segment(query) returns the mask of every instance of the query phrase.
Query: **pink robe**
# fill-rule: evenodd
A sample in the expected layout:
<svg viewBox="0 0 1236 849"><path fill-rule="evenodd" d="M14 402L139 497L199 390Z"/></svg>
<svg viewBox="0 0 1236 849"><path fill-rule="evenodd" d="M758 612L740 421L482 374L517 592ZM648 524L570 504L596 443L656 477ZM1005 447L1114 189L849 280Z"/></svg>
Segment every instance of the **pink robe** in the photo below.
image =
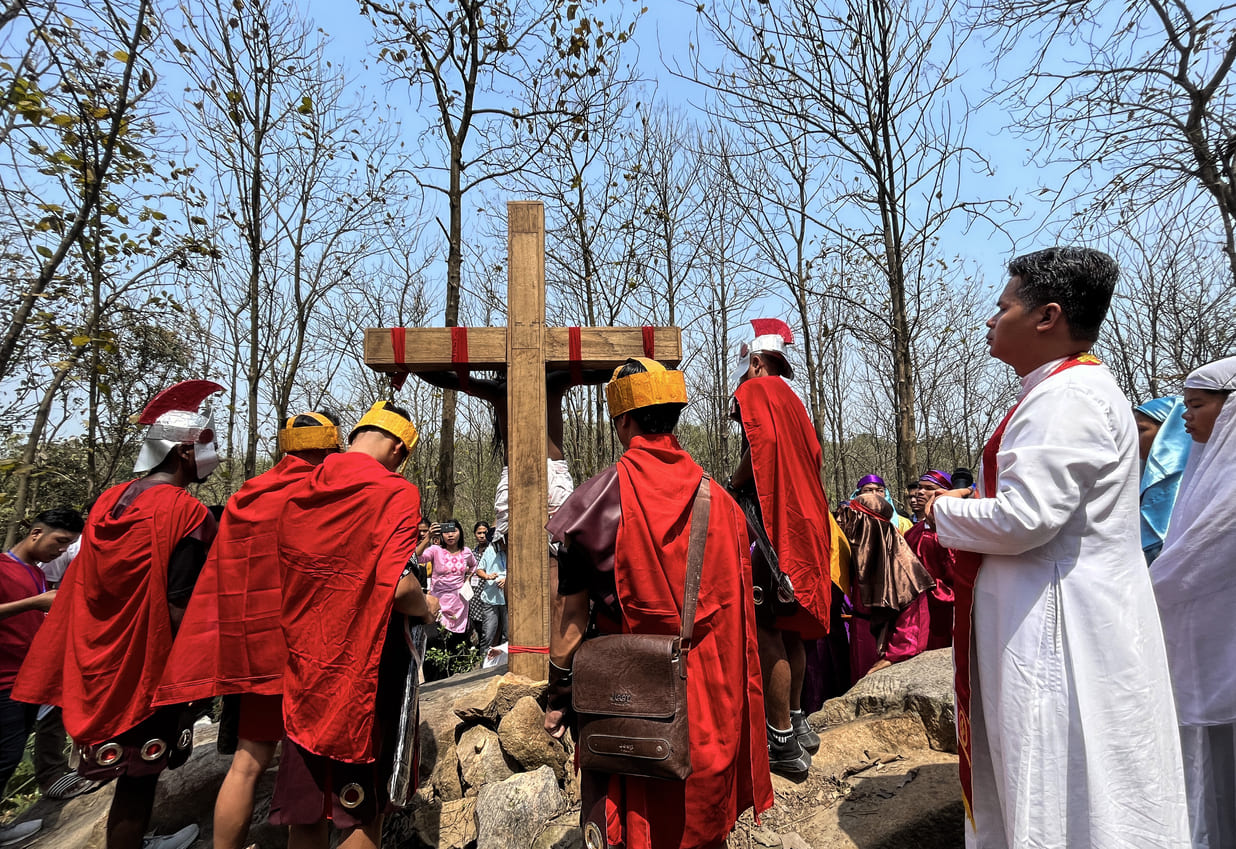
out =
<svg viewBox="0 0 1236 849"><path fill-rule="evenodd" d="M441 606L442 622L448 631L455 633L465 633L468 626L468 601L462 597L461 592L469 577L477 567L477 561L471 549L466 547L455 553L451 553L441 546L431 545L420 555L420 562L433 564L430 579L430 594L437 597Z"/></svg>

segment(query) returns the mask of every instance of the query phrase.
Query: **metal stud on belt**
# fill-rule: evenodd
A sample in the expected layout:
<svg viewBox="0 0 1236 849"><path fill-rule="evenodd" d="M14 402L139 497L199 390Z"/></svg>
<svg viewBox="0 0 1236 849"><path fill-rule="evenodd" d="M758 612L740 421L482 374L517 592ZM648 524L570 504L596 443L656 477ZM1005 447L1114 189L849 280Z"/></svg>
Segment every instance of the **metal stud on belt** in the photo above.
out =
<svg viewBox="0 0 1236 849"><path fill-rule="evenodd" d="M97 764L104 767L115 765L119 760L123 752L123 748L119 743L113 742L108 742L98 747L94 753L94 758Z"/></svg>
<svg viewBox="0 0 1236 849"><path fill-rule="evenodd" d="M140 751L140 756L144 761L151 762L157 761L167 752L168 744L160 738L153 738L144 743Z"/></svg>
<svg viewBox="0 0 1236 849"><path fill-rule="evenodd" d="M357 783L353 782L346 785L340 790L339 795L340 804L345 808L350 810L356 808L362 804L365 798L365 790Z"/></svg>

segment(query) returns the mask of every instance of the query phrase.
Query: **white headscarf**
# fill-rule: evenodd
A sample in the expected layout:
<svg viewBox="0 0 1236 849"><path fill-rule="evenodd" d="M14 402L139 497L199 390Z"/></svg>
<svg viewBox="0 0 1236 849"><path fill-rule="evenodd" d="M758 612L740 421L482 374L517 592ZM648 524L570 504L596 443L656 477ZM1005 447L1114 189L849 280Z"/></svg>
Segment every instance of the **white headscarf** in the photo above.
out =
<svg viewBox="0 0 1236 849"><path fill-rule="evenodd" d="M1161 554L1150 569L1162 620L1181 725L1215 725L1236 722L1236 563L1236 391L1225 401L1207 442L1193 444ZM1236 390L1236 355L1204 366L1189 374L1184 387L1217 391Z"/></svg>

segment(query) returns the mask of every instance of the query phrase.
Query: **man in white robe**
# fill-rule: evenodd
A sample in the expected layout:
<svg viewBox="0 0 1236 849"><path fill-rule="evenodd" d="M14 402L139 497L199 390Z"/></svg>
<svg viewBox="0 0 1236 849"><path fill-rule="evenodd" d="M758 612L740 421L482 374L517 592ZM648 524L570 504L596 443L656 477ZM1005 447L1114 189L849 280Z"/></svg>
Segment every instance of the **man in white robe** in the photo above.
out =
<svg viewBox="0 0 1236 849"><path fill-rule="evenodd" d="M1008 267L1011 277L987 326L991 354L1012 366L1023 382L1017 405L984 451L980 498L958 489L932 499L926 509L944 547L975 553L972 609L957 605L958 631L971 636L954 650L968 652L969 724L965 704L958 703L960 744L970 746L970 818L966 845L983 849L1034 847L1081 849L1188 847L1189 841L1180 751L1162 633L1139 539L1139 465L1136 428L1130 406L1107 368L1088 355L1109 304L1118 273L1112 258L1089 249L1054 248L1015 259Z"/></svg>

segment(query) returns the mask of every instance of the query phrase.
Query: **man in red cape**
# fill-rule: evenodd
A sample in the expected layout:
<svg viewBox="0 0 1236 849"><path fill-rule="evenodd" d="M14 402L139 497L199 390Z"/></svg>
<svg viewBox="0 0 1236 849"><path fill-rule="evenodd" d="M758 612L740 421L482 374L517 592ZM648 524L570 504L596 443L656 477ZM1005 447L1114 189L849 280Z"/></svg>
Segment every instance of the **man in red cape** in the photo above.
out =
<svg viewBox="0 0 1236 849"><path fill-rule="evenodd" d="M235 728L236 739L224 749L235 753L219 792L214 811L214 844L217 849L241 849L246 845L258 781L269 766L284 734L282 715L282 681L288 654L280 622L282 586L277 557L276 526L292 486L307 476L329 455L339 451L338 421L332 415L313 412L290 418L278 436L278 448L286 454L272 469L246 482L227 504L217 534L172 649L155 704L174 704L226 695L224 727Z"/></svg>
<svg viewBox="0 0 1236 849"><path fill-rule="evenodd" d="M744 353L746 367L734 396L736 415L743 428L744 451L728 485L751 514L751 532L756 539L753 560L757 597L757 621L767 714L767 733L772 771L795 779L807 775L811 754L820 742L801 709L807 655L802 641L824 637L829 631L831 594L829 506L820 477L821 448L805 406L786 382L794 374L785 354L785 346L793 341L788 327L781 321L763 319L752 321L757 337ZM775 556L778 569L792 581L793 590L794 611L782 616L773 612L778 588L765 579L773 570L759 543L766 541Z"/></svg>
<svg viewBox="0 0 1236 849"><path fill-rule="evenodd" d="M340 849L378 848L388 799L386 789L393 753L388 737L397 725L404 676L408 656L398 656L403 631L391 622L393 611L428 622L437 614L435 599L426 596L408 566L418 540L419 496L417 488L397 473L419 439L406 411L381 401L366 413L349 436L350 450L330 456L290 491L278 523L277 544L283 591L281 621L289 656L282 683L286 736L270 817L272 824L290 826L288 849L326 848L331 820L344 834Z"/></svg>
<svg viewBox="0 0 1236 849"><path fill-rule="evenodd" d="M545 729L560 738L570 720L570 668L594 608L596 629L602 633L679 634L691 511L703 471L679 445L672 433L687 396L681 372L668 372L657 362L641 358L619 368L606 388L610 413L624 452L618 463L581 485L547 524L552 538L560 543L558 596L551 639L549 704ZM712 502L687 681L692 774L683 783L585 772L581 781L582 813L588 845L642 849L722 847L739 814L751 806L759 813L773 804L766 749L760 731L763 710L745 525L740 510L716 483L710 483Z"/></svg>
<svg viewBox="0 0 1236 849"><path fill-rule="evenodd" d="M209 381L186 381L161 392L147 407L138 422L150 425L134 470L146 475L106 490L91 508L79 553L65 575L47 621L37 635L14 686L13 697L30 703L62 706L64 725L79 749L81 776L117 780L106 829L108 849L140 849L151 817L158 775L165 768L183 763L192 749L192 733L181 705L155 709L153 698L171 649L173 639L216 528L208 509L185 490L189 484L204 481L218 464L211 419L196 412L206 396L223 388ZM197 838L196 824L147 845L180 848Z"/></svg>

